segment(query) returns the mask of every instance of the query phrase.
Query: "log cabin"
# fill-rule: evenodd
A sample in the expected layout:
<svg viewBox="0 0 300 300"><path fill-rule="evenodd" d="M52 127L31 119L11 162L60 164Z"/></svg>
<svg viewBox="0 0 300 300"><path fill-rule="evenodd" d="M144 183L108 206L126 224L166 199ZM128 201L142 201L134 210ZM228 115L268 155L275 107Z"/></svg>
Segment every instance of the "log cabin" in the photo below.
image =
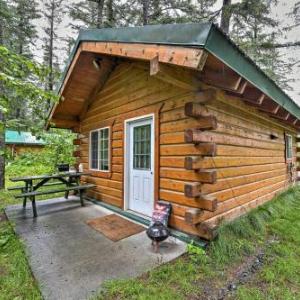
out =
<svg viewBox="0 0 300 300"><path fill-rule="evenodd" d="M93 29L81 31L69 60L58 91L59 100L50 110L47 127L68 128L78 134L73 144L77 146L74 156L89 174L83 181L96 184L95 189L89 192L89 197L144 218L151 216L155 201L162 200L172 204L170 226L182 232L209 240L216 236L218 226L223 222L232 220L271 199L296 181L296 137L300 127L300 108L294 101L225 35L214 24L175 24L125 28Z"/></svg>
<svg viewBox="0 0 300 300"><path fill-rule="evenodd" d="M11 158L15 158L17 156L24 153L35 152L41 151L45 146L45 141L36 137L29 132L10 130L7 129L5 132L5 147Z"/></svg>

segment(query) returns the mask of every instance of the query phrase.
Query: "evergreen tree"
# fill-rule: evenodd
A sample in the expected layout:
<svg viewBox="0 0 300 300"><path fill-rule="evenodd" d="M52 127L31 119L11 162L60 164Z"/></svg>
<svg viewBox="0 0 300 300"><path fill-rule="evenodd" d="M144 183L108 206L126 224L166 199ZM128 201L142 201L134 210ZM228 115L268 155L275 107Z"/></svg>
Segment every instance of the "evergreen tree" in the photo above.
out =
<svg viewBox="0 0 300 300"><path fill-rule="evenodd" d="M45 88L49 91L53 91L54 89L55 83L59 73L59 64L57 52L59 43L59 38L57 33L58 27L62 21L63 12L63 0L45 0L43 10L43 15L46 21L46 25L43 29L46 36L43 38L44 46L43 44L44 57L44 61L45 65L49 68L49 73L47 83Z"/></svg>
<svg viewBox="0 0 300 300"><path fill-rule="evenodd" d="M94 28L113 27L115 24L115 20L114 11L115 5L114 0L84 0L86 1L81 1L72 5L69 5L69 15L76 23L72 22L71 24L72 28L77 29L82 28Z"/></svg>
<svg viewBox="0 0 300 300"><path fill-rule="evenodd" d="M0 0L0 45L7 46L9 45L9 39L11 34L13 30L12 21L13 14L11 6L4 0Z"/></svg>
<svg viewBox="0 0 300 300"><path fill-rule="evenodd" d="M120 11L126 16L125 21L125 25L136 25L157 24L176 23L197 22L201 22L213 19L216 15L212 8L216 1L217 0L197 0L193 1L189 0L130 0L123 3L120 7Z"/></svg>
<svg viewBox="0 0 300 300"><path fill-rule="evenodd" d="M12 3L13 12L14 32L13 37L10 39L14 41L11 49L16 53L30 58L32 57L32 51L30 48L34 43L37 37L37 32L35 26L32 22L34 20L40 18L40 16L37 9L38 5L35 0L13 0Z"/></svg>
<svg viewBox="0 0 300 300"><path fill-rule="evenodd" d="M276 46L277 42L281 34L280 25L271 15L271 10L272 6L277 4L277 0L243 0L240 2L232 4L231 1L224 0L222 9L221 28L230 35L234 42L242 48L261 68L269 76L277 82L283 89L289 89L287 76L291 71L292 63L286 62L285 58L277 51Z"/></svg>

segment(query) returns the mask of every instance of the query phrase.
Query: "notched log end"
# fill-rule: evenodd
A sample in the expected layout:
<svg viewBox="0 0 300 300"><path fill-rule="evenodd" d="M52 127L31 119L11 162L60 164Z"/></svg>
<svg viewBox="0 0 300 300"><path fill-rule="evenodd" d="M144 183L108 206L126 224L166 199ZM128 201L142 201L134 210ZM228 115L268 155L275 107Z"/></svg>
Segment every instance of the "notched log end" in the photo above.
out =
<svg viewBox="0 0 300 300"><path fill-rule="evenodd" d="M186 183L184 187L184 192L186 197L191 198L199 197L201 193L200 194L200 190L201 184L199 183Z"/></svg>
<svg viewBox="0 0 300 300"><path fill-rule="evenodd" d="M211 227L204 223L201 223L196 226L199 231L199 235L204 238L208 240L214 240L218 235L217 227Z"/></svg>

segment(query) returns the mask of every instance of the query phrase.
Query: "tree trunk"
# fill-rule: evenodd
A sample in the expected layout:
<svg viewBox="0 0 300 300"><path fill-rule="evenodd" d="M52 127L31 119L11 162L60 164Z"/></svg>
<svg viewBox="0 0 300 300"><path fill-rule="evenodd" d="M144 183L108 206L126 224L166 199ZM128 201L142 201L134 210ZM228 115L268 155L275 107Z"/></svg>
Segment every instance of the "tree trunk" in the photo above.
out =
<svg viewBox="0 0 300 300"><path fill-rule="evenodd" d="M98 0L97 3L97 28L101 28L103 25L103 12L104 0Z"/></svg>
<svg viewBox="0 0 300 300"><path fill-rule="evenodd" d="M50 28L49 47L49 75L48 90L51 91L53 90L53 51L54 33L54 19L55 9L55 5L54 1L52 2L51 11Z"/></svg>
<svg viewBox="0 0 300 300"><path fill-rule="evenodd" d="M114 0L108 0L107 3L107 14L108 26L110 27L114 27L115 22L114 18L113 1Z"/></svg>
<svg viewBox="0 0 300 300"><path fill-rule="evenodd" d="M5 158L4 154L5 148L5 132L4 119L4 115L0 110L0 189L6 188L5 187Z"/></svg>
<svg viewBox="0 0 300 300"><path fill-rule="evenodd" d="M142 0L142 17L143 25L147 25L149 20L149 0Z"/></svg>
<svg viewBox="0 0 300 300"><path fill-rule="evenodd" d="M230 0L223 0L222 11L220 26L220 27L227 35L229 32L230 24L230 20L232 13L230 8L231 8L232 1Z"/></svg>

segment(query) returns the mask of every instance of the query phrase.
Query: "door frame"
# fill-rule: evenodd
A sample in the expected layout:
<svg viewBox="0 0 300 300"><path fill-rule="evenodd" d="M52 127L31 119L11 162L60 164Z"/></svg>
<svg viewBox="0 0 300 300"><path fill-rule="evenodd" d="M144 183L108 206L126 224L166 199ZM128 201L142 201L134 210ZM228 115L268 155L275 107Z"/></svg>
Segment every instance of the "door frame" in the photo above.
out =
<svg viewBox="0 0 300 300"><path fill-rule="evenodd" d="M130 160L130 151L128 151L130 144L128 139L129 137L130 123L133 123L137 121L141 121L149 119L152 119L152 128L151 132L153 135L153 142L151 146L152 156L151 160L153 161L151 166L153 174L153 209L156 201L155 189L156 190L156 161L157 158L155 154L156 146L156 140L155 136L156 132L155 115L156 114L152 113L151 114L143 115L136 117L124 120L124 178L124 199L123 210L129 210L129 204L130 182L130 168L129 164ZM134 212L138 214L138 212Z"/></svg>

